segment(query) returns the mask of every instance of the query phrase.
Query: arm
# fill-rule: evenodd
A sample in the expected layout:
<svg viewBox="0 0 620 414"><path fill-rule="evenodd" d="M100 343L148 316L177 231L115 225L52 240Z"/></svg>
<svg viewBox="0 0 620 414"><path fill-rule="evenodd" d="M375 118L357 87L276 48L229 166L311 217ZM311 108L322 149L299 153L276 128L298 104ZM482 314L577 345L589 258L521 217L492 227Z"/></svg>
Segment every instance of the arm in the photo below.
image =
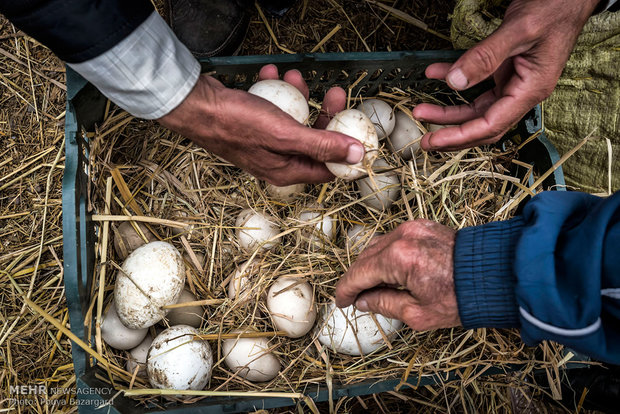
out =
<svg viewBox="0 0 620 414"><path fill-rule="evenodd" d="M344 306L354 303L362 310L366 309L402 320L416 330L434 329L462 325L467 328L488 327L520 327L523 340L530 345L545 339L554 340L601 360L616 363L620 362L620 218L620 193L604 199L577 192L547 192L534 197L525 207L523 215L508 221L467 228L456 232L436 223L420 220L403 224L390 234L379 238L364 251L338 284L336 294L337 305ZM404 290L393 289L404 285Z"/></svg>
<svg viewBox="0 0 620 414"><path fill-rule="evenodd" d="M364 149L357 140L338 133L308 128L298 123L271 103L242 91L228 89L212 77L200 74L200 65L152 7L149 0L122 1L114 0L97 2L89 0L26 0L18 2L0 0L0 11L22 29L47 45L73 68L119 106L138 117L157 120L163 125L191 139L196 143L261 179L280 185L302 182L322 182L334 179L323 162L357 162L364 156ZM334 114L344 108L346 97L342 89L336 89L325 95L323 112ZM299 71L289 71L283 78L299 88L307 97L308 91ZM261 77L279 77L276 68L268 65L261 73ZM317 123L325 124L323 115Z"/></svg>

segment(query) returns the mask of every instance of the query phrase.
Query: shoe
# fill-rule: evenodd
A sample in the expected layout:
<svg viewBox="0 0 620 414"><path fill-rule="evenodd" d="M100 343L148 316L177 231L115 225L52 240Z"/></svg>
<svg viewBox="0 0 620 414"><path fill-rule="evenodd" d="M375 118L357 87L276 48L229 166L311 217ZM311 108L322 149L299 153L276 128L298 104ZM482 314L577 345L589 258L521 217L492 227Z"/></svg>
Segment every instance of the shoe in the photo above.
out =
<svg viewBox="0 0 620 414"><path fill-rule="evenodd" d="M203 58L215 56L228 56L235 55L241 46L249 25L249 16L247 2L243 0L166 0L167 17L170 26L181 42L186 45L192 54L197 58Z"/></svg>
<svg viewBox="0 0 620 414"><path fill-rule="evenodd" d="M276 17L283 17L290 9L294 7L298 0L257 0L262 9L269 15Z"/></svg>

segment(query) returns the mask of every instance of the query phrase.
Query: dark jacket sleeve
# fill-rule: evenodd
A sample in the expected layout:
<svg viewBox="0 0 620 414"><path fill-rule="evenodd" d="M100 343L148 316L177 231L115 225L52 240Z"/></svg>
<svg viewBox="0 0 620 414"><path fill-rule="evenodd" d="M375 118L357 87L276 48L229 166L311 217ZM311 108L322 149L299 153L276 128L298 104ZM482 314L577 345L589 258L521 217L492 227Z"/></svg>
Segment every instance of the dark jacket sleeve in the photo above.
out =
<svg viewBox="0 0 620 414"><path fill-rule="evenodd" d="M145 20L154 10L149 0L0 0L0 13L4 14L15 26L45 45L62 59L70 63L80 63L100 55L110 49L127 36Z"/></svg>
<svg viewBox="0 0 620 414"><path fill-rule="evenodd" d="M457 233L454 255L454 278L460 317L466 328L489 327L520 327L523 341L531 346L545 339L554 340L602 361L620 364L620 192L605 199L578 192L546 192L536 196L524 207L523 215L507 221L466 228Z"/></svg>

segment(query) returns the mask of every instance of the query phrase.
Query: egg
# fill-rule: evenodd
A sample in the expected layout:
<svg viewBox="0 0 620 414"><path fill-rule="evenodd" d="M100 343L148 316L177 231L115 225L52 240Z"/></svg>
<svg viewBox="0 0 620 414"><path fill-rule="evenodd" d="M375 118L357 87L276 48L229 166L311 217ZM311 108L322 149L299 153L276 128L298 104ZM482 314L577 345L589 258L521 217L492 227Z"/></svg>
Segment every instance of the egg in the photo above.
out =
<svg viewBox="0 0 620 414"><path fill-rule="evenodd" d="M126 367L127 371L132 375L135 370L137 366L138 368L137 376L144 376L146 373L146 367L147 357L148 351L153 340L150 334L147 334L143 341L138 345L134 348L128 351L128 358L126 363Z"/></svg>
<svg viewBox="0 0 620 414"><path fill-rule="evenodd" d="M269 241L268 240L278 235L280 231L275 219L261 213L256 212L250 209L245 209L238 215L235 226L237 227L236 232L237 237L240 247L247 251L252 251L257 248L263 251L269 250L273 248L277 245L277 239Z"/></svg>
<svg viewBox="0 0 620 414"><path fill-rule="evenodd" d="M351 252L355 254L360 254L369 243L371 239L376 235L380 235L380 233L373 233L373 228L369 227L359 224L355 224L347 230L346 235L346 243L347 249Z"/></svg>
<svg viewBox="0 0 620 414"><path fill-rule="evenodd" d="M161 307L176 303L181 295L185 282L185 266L182 256L174 246L166 242L156 241L140 247L130 254L123 264L121 270L117 273L114 291L114 301L118 315L123 324L132 329L146 328L155 324L166 316L167 310Z"/></svg>
<svg viewBox="0 0 620 414"><path fill-rule="evenodd" d="M400 180L397 173L393 171L383 172L379 172L391 167L384 160L379 159L374 162L373 169L378 172L356 181L361 197L370 196L361 201L362 204L380 211L389 209L393 203L401 193L401 189Z"/></svg>
<svg viewBox="0 0 620 414"><path fill-rule="evenodd" d="M222 352L226 366L234 373L241 377L254 382L263 382L268 381L276 377L281 367L280 362L270 350L270 345L267 338L261 337L259 338L233 338L223 340L222 347ZM233 333L239 333L242 331L237 330Z"/></svg>
<svg viewBox="0 0 620 414"><path fill-rule="evenodd" d="M415 154L419 151L420 147L419 138L423 135L416 122L409 116L402 111L398 111L395 116L395 127L389 137L389 141L392 152L400 155L403 159L408 160L412 159Z"/></svg>
<svg viewBox="0 0 620 414"><path fill-rule="evenodd" d="M115 231L114 244L114 249L120 259L125 260L129 254L139 247L149 242L158 240L153 234L144 224L137 222L133 223L129 222L122 222ZM135 230L134 225L135 225L141 230L147 241L145 241L139 233Z"/></svg>
<svg viewBox="0 0 620 414"><path fill-rule="evenodd" d="M322 309L317 326L319 342L336 352L354 356L365 355L375 351L385 345L383 337L370 313L359 311L351 305L343 309L338 308L333 301ZM403 326L403 322L393 319L387 318L379 314L374 314L376 319L383 332L388 338Z"/></svg>
<svg viewBox="0 0 620 414"><path fill-rule="evenodd" d="M184 325L176 325L161 332L153 341L149 349L147 357L147 373L149 381L153 387L163 389L186 390L202 390L209 382L213 365L213 359L211 349L207 341L193 338L199 333L195 328Z"/></svg>
<svg viewBox="0 0 620 414"><path fill-rule="evenodd" d="M277 279L269 289L267 297L267 307L276 329L286 332L286 335L291 338L298 338L304 335L311 330L316 319L316 309L314 301L313 290L309 283L303 279L299 278L282 276Z"/></svg>
<svg viewBox="0 0 620 414"><path fill-rule="evenodd" d="M368 99L359 104L356 109L364 113L370 120L373 124L379 140L391 134L395 126L396 120L389 104L381 100L375 99Z"/></svg>
<svg viewBox="0 0 620 414"><path fill-rule="evenodd" d="M100 327L103 341L112 347L121 350L127 350L136 347L144 339L148 332L148 328L134 329L130 329L123 324L119 318L114 303L111 303L107 310L103 315Z"/></svg>
<svg viewBox="0 0 620 414"><path fill-rule="evenodd" d="M363 113L355 109L350 109L337 113L327 126L326 130L338 132L354 138L361 142L365 148L365 154L363 158L359 163L351 165L347 164L329 163L325 164L331 173L338 177L348 180L354 180L366 174L366 169L370 168L377 155L378 145L378 137L374 126L368 117Z"/></svg>
<svg viewBox="0 0 620 414"><path fill-rule="evenodd" d="M309 107L305 98L301 92L291 84L281 80L263 80L252 85L248 91L249 93L260 97L272 103L303 125L309 121Z"/></svg>
<svg viewBox="0 0 620 414"><path fill-rule="evenodd" d="M250 264L247 261L240 264L232 276L228 285L228 297L232 300L237 300L241 303L249 301L252 297L252 291L253 285L249 283L253 277L255 269L255 266Z"/></svg>
<svg viewBox="0 0 620 414"><path fill-rule="evenodd" d="M323 213L320 209L320 207L317 207L300 212L299 220L302 224L307 223L298 233L302 240L307 240L314 244L320 245L327 241L330 241L334 239L336 234L336 220L332 217ZM308 223L318 218L322 218L314 224Z"/></svg>
<svg viewBox="0 0 620 414"><path fill-rule="evenodd" d="M195 328L199 328L202 322L204 313L204 308L199 305L194 305L185 307L169 309L166 318L170 326L177 325L187 325ZM177 302L178 303L194 302L198 300L196 296L189 290L186 287L182 292Z"/></svg>
<svg viewBox="0 0 620 414"><path fill-rule="evenodd" d="M267 193L274 199L284 202L289 202L293 200L300 195L304 193L306 188L306 184L295 184L287 186L276 186L271 184L267 184L266 189Z"/></svg>

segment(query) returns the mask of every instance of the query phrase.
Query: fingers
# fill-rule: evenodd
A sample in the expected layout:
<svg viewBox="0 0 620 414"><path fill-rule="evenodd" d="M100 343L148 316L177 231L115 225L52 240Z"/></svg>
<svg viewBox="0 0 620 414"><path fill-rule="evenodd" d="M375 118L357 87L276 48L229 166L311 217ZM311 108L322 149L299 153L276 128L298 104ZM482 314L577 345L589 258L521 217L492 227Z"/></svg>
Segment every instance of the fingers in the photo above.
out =
<svg viewBox="0 0 620 414"><path fill-rule="evenodd" d="M364 156L365 152L363 145L358 140L343 134L335 132L309 128L302 128L298 130L297 135L289 140L289 152L308 156L316 161L354 164L360 162Z"/></svg>
<svg viewBox="0 0 620 414"><path fill-rule="evenodd" d="M283 80L288 83L296 87L304 96L307 101L309 98L309 91L306 83L301 73L297 69L287 71L284 75ZM269 64L262 67L259 72L259 80L279 79L279 74L278 70L276 66L272 64Z"/></svg>
<svg viewBox="0 0 620 414"><path fill-rule="evenodd" d="M483 40L463 54L452 66L445 75L445 79L449 86L456 90L463 90L475 85L493 75L503 62L509 58L518 54L530 47L530 42L525 40L525 35L518 25L502 25L490 36ZM437 67L432 69L433 75L435 71L440 72L440 69ZM440 68L444 70L445 66Z"/></svg>
<svg viewBox="0 0 620 414"><path fill-rule="evenodd" d="M327 169L324 163L315 161L307 157L299 156L294 156L285 170L273 177L279 182L274 182L274 180L266 180L271 183L279 186L290 185L300 183L316 184L321 183L328 182L334 179L334 175Z"/></svg>
<svg viewBox="0 0 620 414"><path fill-rule="evenodd" d="M324 98L321 110L319 115L313 127L320 129L324 129L328 124L332 117L339 112L345 109L346 105L346 92L341 87L334 87L328 90Z"/></svg>
<svg viewBox="0 0 620 414"><path fill-rule="evenodd" d="M425 103L420 104L415 107L413 111L413 117L421 121L434 123L442 125L449 124L461 124L483 115L486 111L497 99L494 90L490 90L481 95L470 104L451 106L442 106Z"/></svg>
<svg viewBox="0 0 620 414"><path fill-rule="evenodd" d="M407 292L389 288L379 288L363 292L355 302L355 306L361 311L368 311L380 314L386 317L396 319L405 322L412 310L418 308L418 302Z"/></svg>

